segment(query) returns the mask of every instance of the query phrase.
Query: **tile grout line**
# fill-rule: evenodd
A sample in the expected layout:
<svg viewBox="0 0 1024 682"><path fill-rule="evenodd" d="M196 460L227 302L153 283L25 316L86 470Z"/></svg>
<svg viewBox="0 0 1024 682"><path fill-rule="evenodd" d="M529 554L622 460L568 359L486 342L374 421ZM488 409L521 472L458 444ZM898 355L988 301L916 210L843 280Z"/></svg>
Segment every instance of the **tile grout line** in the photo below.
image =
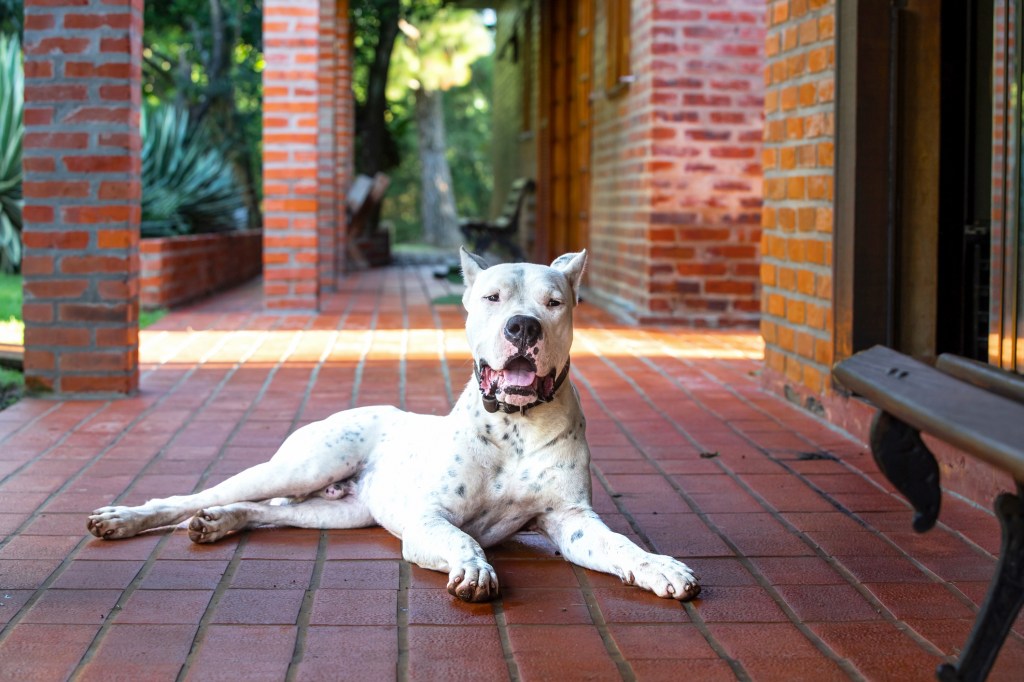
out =
<svg viewBox="0 0 1024 682"><path fill-rule="evenodd" d="M304 659L306 651L305 647L309 623L312 613L316 593L319 589L326 561L328 541L327 531L321 530L319 534L316 555L311 576L303 597L303 600L296 618L296 637L291 658L284 677L287 682L294 682L298 676L299 668Z"/></svg>
<svg viewBox="0 0 1024 682"><path fill-rule="evenodd" d="M406 682L409 678L409 592L411 581L411 565L406 560L398 560L399 572L399 582L396 603L396 628L397 634L396 678L397 682Z"/></svg>
<svg viewBox="0 0 1024 682"><path fill-rule="evenodd" d="M492 612L493 613L498 634L499 641L508 673L509 682L520 682L521 676L511 644L511 640L507 621L505 614L503 601L500 596L491 602Z"/></svg>
<svg viewBox="0 0 1024 682"><path fill-rule="evenodd" d="M637 677L630 663L623 655L618 645L609 631L608 624L600 607L584 568L575 564L570 564L581 592L593 626L596 630L609 657L615 665L623 682L636 682Z"/></svg>

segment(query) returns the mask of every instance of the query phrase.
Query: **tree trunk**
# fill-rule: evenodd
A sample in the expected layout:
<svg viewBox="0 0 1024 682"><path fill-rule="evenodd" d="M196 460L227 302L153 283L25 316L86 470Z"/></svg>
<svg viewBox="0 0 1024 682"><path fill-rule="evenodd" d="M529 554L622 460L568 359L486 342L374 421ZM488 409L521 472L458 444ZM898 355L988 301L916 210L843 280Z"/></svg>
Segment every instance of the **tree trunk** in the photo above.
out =
<svg viewBox="0 0 1024 682"><path fill-rule="evenodd" d="M430 92L419 88L416 92L415 114L419 136L419 152L421 163L421 215L425 240L430 244L441 247L456 247L461 243L455 206L451 174L445 153L446 149L446 136L443 112L443 91Z"/></svg>
<svg viewBox="0 0 1024 682"><path fill-rule="evenodd" d="M387 108L386 87L394 44L399 31L398 23L401 12L401 0L382 0L378 5L380 27L375 48L374 59L369 67L365 105L361 109L362 119L358 132L360 139L356 164L358 172L372 176L384 167L383 161L386 155L384 148L387 132L385 113Z"/></svg>

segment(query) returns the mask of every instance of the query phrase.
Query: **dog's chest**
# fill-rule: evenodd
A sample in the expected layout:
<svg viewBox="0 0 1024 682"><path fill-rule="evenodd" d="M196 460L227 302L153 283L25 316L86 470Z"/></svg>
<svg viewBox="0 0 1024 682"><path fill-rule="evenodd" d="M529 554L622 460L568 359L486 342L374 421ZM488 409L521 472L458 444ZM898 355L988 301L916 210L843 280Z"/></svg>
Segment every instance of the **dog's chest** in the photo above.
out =
<svg viewBox="0 0 1024 682"><path fill-rule="evenodd" d="M589 502L589 474L584 450L572 447L572 440L555 439L548 434L539 439L521 429L511 427L483 429L473 435L473 442L466 443L461 456L446 473L447 483L441 486L441 502L451 513L454 523L485 545L500 541L520 529L540 514L567 503Z"/></svg>

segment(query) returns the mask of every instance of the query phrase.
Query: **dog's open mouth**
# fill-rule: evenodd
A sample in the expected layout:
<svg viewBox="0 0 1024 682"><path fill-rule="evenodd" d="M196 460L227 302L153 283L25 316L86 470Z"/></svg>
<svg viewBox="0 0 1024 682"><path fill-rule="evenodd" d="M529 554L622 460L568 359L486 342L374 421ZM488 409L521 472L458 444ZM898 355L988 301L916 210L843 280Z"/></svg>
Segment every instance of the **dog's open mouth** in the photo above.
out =
<svg viewBox="0 0 1024 682"><path fill-rule="evenodd" d="M534 362L526 356L515 356L506 362L504 368L499 370L492 368L481 360L479 376L481 393L486 397L495 398L513 404L519 404L524 397L532 400L551 401L555 392L555 370L544 376L539 376Z"/></svg>

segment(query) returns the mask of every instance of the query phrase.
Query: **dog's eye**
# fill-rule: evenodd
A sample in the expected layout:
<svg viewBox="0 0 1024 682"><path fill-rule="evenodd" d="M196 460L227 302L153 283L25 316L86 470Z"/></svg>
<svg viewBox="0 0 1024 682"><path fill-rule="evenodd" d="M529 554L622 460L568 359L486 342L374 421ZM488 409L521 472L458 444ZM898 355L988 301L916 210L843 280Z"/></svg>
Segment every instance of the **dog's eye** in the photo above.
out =
<svg viewBox="0 0 1024 682"><path fill-rule="evenodd" d="M547 306L550 308L554 308L558 307L562 305L562 301L556 299L552 299L548 301Z"/></svg>
<svg viewBox="0 0 1024 682"><path fill-rule="evenodd" d="M492 302L499 302L501 296L497 293L495 293L484 297L485 300Z"/></svg>

